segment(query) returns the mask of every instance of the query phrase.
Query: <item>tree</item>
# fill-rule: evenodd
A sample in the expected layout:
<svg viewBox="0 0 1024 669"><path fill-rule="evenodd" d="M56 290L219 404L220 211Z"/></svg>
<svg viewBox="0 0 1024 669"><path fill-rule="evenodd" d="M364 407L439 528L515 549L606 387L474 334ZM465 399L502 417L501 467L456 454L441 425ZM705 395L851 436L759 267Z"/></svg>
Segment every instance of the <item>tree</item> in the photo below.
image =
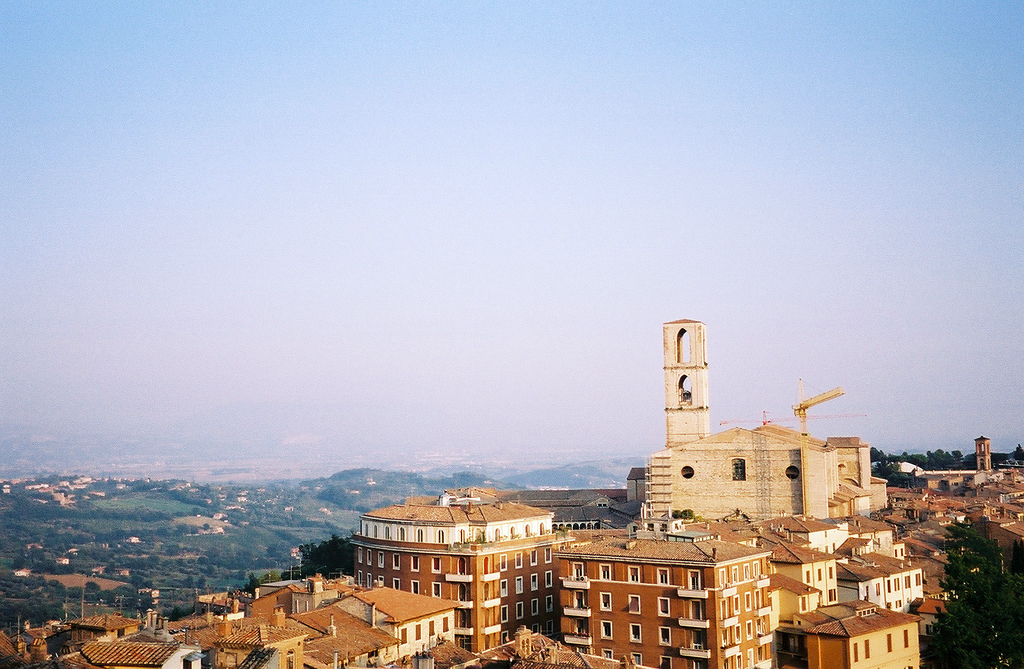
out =
<svg viewBox="0 0 1024 669"><path fill-rule="evenodd" d="M948 562L941 584L949 596L946 613L939 616L933 638L934 651L955 669L1018 669L1024 666L1024 579L1003 569L1001 552L996 542L985 539L969 526L958 524L949 527L946 548Z"/></svg>
<svg viewBox="0 0 1024 669"><path fill-rule="evenodd" d="M1020 575L1024 575L1024 540L1017 539L1012 545L1010 565L1009 569L1012 574Z"/></svg>
<svg viewBox="0 0 1024 669"><path fill-rule="evenodd" d="M305 577L318 573L329 575L339 573L352 574L354 565L354 549L349 538L343 538L333 534L330 539L317 543L304 544L299 547L301 558L301 572Z"/></svg>
<svg viewBox="0 0 1024 669"><path fill-rule="evenodd" d="M1014 459L1018 462L1024 461L1024 447L1019 443L1014 452Z"/></svg>

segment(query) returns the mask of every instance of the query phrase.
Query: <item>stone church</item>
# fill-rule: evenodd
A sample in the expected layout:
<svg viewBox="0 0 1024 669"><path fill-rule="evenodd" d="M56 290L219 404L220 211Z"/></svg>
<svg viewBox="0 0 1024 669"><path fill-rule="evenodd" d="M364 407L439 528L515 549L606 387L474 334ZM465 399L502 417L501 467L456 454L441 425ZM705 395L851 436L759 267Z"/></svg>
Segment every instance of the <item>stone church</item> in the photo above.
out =
<svg viewBox="0 0 1024 669"><path fill-rule="evenodd" d="M705 325L699 321L681 320L663 324L667 448L651 455L646 474L646 516L673 518L688 511L704 519L716 519L739 513L755 520L799 514L820 518L866 514L886 506L886 481L871 476L869 445L856 437L834 437L822 440L779 425L767 424L751 430L737 427L712 435L710 427Z"/></svg>

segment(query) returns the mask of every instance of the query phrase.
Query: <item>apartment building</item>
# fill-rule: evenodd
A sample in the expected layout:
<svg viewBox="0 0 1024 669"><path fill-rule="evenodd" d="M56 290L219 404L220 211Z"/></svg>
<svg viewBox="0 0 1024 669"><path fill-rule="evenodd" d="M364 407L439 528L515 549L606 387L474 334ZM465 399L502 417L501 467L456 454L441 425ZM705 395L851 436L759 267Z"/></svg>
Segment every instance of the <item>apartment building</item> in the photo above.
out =
<svg viewBox="0 0 1024 669"><path fill-rule="evenodd" d="M363 514L359 531L354 537L356 582L367 587L382 586L457 601L454 632L456 644L476 653L507 642L521 625L535 632L554 633L558 623L555 551L572 538L554 532L551 512L512 502L482 502L480 496L447 492L434 503L410 503L387 507Z"/></svg>
<svg viewBox="0 0 1024 669"><path fill-rule="evenodd" d="M772 648L771 608L768 593L770 551L711 538L688 541L633 540L606 538L566 548L558 554L560 563L563 642L586 652L609 658L626 658L632 663L671 669L734 669L771 666Z"/></svg>

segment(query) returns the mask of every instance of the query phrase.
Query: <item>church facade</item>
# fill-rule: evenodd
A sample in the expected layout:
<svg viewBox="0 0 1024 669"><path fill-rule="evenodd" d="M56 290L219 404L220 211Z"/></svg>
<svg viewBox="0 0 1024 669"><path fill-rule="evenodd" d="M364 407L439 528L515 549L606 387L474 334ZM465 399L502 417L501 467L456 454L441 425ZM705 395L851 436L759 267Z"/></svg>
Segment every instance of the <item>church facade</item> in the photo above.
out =
<svg viewBox="0 0 1024 669"><path fill-rule="evenodd" d="M751 430L737 427L711 435L710 423L705 325L698 321L683 320L666 323L663 327L667 448L652 454L647 468L646 497L648 517L677 517L682 514L715 519L738 513L757 520L780 516L801 514L820 518L867 514L886 505L885 480L871 477L870 446L856 437L835 437L823 440L772 423Z"/></svg>

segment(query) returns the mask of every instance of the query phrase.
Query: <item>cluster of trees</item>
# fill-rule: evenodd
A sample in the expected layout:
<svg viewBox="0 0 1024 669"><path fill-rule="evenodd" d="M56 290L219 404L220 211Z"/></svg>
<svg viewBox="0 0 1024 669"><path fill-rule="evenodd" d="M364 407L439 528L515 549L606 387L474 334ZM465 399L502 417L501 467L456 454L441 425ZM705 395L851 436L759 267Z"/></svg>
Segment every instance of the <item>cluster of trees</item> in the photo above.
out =
<svg viewBox="0 0 1024 669"><path fill-rule="evenodd" d="M899 471L899 463L906 462L927 470L973 469L976 465L974 452L965 454L959 450L947 452L942 449L920 453L887 454L879 449L872 447L870 451L874 475L885 479L893 486L910 486L912 475ZM1012 459L1024 463L1024 446L1019 444L1013 453L992 453L993 465Z"/></svg>
<svg viewBox="0 0 1024 669"><path fill-rule="evenodd" d="M1019 669L1024 665L1024 547L1020 558L1011 561L1010 568L1004 568L1002 552L994 541L986 540L968 525L955 525L948 528L946 551L948 560L942 585L948 594L947 613L938 618L931 646L938 656L957 669Z"/></svg>

